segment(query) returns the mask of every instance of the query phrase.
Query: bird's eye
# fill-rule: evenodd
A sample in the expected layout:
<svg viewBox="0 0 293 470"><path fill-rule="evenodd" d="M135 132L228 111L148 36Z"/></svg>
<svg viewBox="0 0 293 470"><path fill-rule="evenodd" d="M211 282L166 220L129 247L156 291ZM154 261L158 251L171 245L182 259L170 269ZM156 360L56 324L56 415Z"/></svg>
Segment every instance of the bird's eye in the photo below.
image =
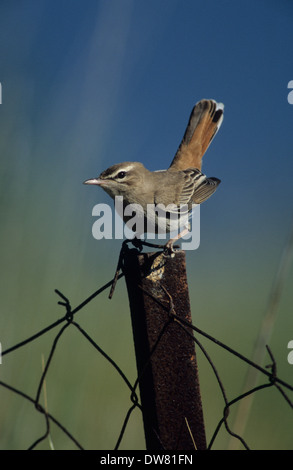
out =
<svg viewBox="0 0 293 470"><path fill-rule="evenodd" d="M122 179L126 176L126 172L124 171L120 171L117 175L118 178L121 179Z"/></svg>

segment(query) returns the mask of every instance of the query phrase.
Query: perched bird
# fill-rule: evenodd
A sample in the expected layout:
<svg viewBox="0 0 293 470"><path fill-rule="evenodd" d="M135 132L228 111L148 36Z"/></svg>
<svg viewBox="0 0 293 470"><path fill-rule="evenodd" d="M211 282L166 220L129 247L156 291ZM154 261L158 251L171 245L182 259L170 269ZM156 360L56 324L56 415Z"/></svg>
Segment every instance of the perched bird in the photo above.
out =
<svg viewBox="0 0 293 470"><path fill-rule="evenodd" d="M137 238L147 232L152 233L171 232L177 229L182 230L175 237L169 240L165 246L169 251L173 252L173 243L187 233L189 229L189 218L194 204L200 204L208 199L216 190L221 181L217 178L207 177L201 172L203 156L221 125L223 120L224 105L213 100L204 99L198 102L192 110L184 136L168 170L160 170L152 172L146 169L142 163L136 162L127 162L116 164L103 171L98 178L86 180L84 184L101 186L114 200L116 196L123 196L123 209L130 205L134 208L138 216L143 222L143 229L135 233ZM126 224L131 218L131 213L123 214L123 219ZM147 209L158 206L163 207L162 211L152 211Z"/></svg>

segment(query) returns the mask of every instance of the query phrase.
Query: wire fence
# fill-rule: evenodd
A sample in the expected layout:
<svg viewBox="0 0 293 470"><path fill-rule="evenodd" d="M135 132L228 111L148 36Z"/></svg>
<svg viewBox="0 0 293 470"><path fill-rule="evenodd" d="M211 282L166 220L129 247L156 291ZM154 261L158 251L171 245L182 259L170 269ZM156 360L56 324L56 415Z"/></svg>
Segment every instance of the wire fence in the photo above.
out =
<svg viewBox="0 0 293 470"><path fill-rule="evenodd" d="M181 329L195 341L197 347L206 359L216 379L223 402L223 410L222 415L215 428L207 448L213 449L220 431L223 427L229 435L239 441L244 449L249 450L249 446L242 436L234 432L229 422L229 415L231 408L245 398L254 394L259 391L270 388L278 391L281 397L288 405L289 409L293 410L293 404L288 395L293 391L293 386L281 379L277 374L277 364L270 347L266 344L266 349L270 359L270 365L264 368L217 339L190 323L178 318L172 308L162 305L168 312L168 320L158 335L157 345L163 336L167 333L169 325L176 323L177 327ZM97 344L92 335L85 331L76 320L76 314L103 292L111 287L111 297L113 293L113 288L118 280L125 275L117 272L115 277L101 287L75 308L71 307L69 299L57 289L55 291L59 298L58 304L65 308L65 314L59 319L26 339L2 352L2 358L13 353L20 348L24 348L30 343L53 330L57 331L51 346L50 352L44 365L35 396L30 396L21 390L1 380L0 386L21 397L32 404L37 412L41 414L45 422L45 432L29 445L30 450L37 448L39 444L50 436L50 427L53 422L78 449L84 449L80 442L70 433L65 425L57 420L40 402L40 398L45 386L47 376L53 357L57 355L56 348L67 328L74 328L93 346L97 353L103 356L108 362L110 367L115 369L129 390L129 405L115 445L113 449L118 451L129 422L130 417L134 410L138 408L142 411L142 406L139 399L138 389L140 376L132 383L113 359ZM223 349L261 374L264 380L262 384L255 386L229 401L223 382L212 358L200 340L201 336ZM172 292L167 293L172 300ZM155 353L156 348L152 349L151 354ZM150 296L154 295L149 291Z"/></svg>

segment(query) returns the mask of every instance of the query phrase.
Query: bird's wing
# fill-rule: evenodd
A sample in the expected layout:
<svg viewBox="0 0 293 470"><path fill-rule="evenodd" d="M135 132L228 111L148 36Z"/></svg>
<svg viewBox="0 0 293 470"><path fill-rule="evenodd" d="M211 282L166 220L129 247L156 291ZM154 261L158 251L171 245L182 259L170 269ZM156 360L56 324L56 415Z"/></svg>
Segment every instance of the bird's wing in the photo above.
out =
<svg viewBox="0 0 293 470"><path fill-rule="evenodd" d="M176 192L174 189L174 195L173 199L172 196L161 188L155 195L154 202L157 208L168 218L176 217L179 215L181 217L189 213L191 204L200 204L205 201L216 191L217 187L220 183L220 180L216 178L208 178L200 171L194 168L190 168L182 171L171 173L176 179L177 187ZM172 203L168 202L172 199Z"/></svg>
<svg viewBox="0 0 293 470"><path fill-rule="evenodd" d="M200 204L205 201L215 192L217 188L220 183L219 179L213 177L207 178L203 173L196 169L188 169L183 171L185 177L183 186L182 187L179 199L179 204L187 204L191 203L196 204Z"/></svg>
<svg viewBox="0 0 293 470"><path fill-rule="evenodd" d="M211 177L206 179L204 182L200 187L196 188L191 201L194 204L200 204L206 201L216 190L221 181L217 178Z"/></svg>

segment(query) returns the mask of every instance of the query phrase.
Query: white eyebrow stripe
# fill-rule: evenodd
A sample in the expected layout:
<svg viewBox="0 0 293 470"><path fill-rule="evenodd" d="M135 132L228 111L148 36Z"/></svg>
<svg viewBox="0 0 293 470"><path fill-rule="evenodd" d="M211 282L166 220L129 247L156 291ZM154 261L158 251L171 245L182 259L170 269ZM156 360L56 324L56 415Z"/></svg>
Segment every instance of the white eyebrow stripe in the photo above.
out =
<svg viewBox="0 0 293 470"><path fill-rule="evenodd" d="M115 173L113 173L112 177L113 175L113 177L117 175L121 172L123 171L126 172L134 168L134 165L129 165L122 167L122 166L118 169L117 169Z"/></svg>

